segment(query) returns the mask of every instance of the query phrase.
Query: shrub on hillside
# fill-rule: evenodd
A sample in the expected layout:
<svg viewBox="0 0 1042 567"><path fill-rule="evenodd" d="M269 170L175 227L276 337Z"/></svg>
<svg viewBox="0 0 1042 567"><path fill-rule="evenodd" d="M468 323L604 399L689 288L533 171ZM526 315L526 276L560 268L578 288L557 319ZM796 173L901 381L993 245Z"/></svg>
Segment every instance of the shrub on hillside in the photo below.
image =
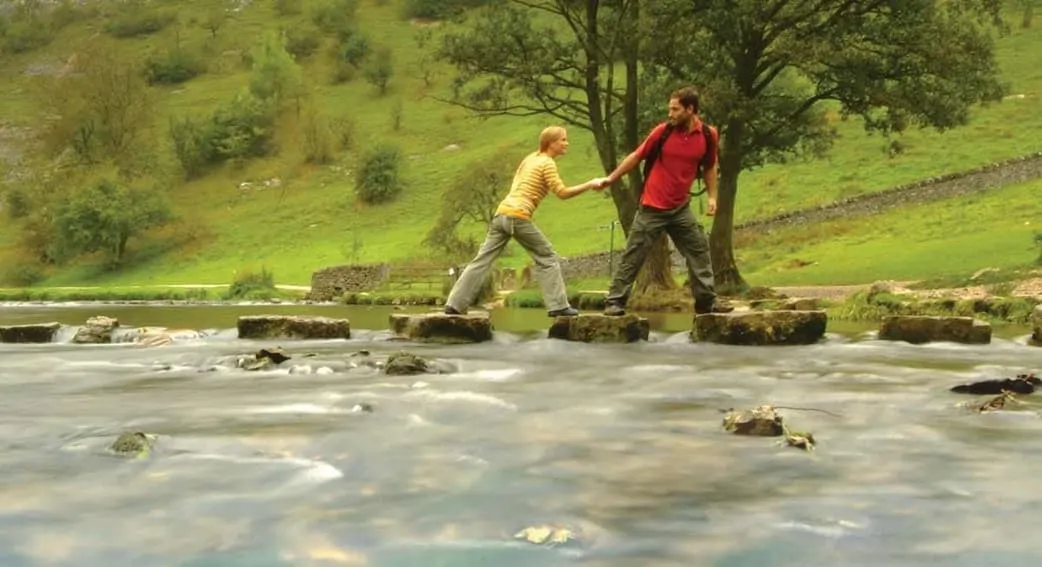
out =
<svg viewBox="0 0 1042 567"><path fill-rule="evenodd" d="M341 35L333 48L334 70L333 83L339 83L350 81L361 67L371 50L370 43L367 37L357 31L349 34Z"/></svg>
<svg viewBox="0 0 1042 567"><path fill-rule="evenodd" d="M356 179L356 194L364 202L370 204L378 204L392 201L400 194L403 188L400 172L401 159L401 152L398 147L387 144L377 146L366 155Z"/></svg>
<svg viewBox="0 0 1042 567"><path fill-rule="evenodd" d="M0 37L2 37L2 52L16 54L30 51L46 45L52 41L54 34L50 27L41 22L31 20L8 23L0 26Z"/></svg>
<svg viewBox="0 0 1042 567"><path fill-rule="evenodd" d="M190 118L172 119L170 126L170 134L176 156L187 178L193 178L204 173L208 166L227 160L237 161L267 155L271 148L270 142L274 133L275 111L271 101L262 101L248 92L243 92L227 103L216 109L208 120L196 121Z"/></svg>
<svg viewBox="0 0 1042 567"><path fill-rule="evenodd" d="M458 15L464 10L489 4L492 0L406 0L402 11L406 19L422 19L431 20L448 19Z"/></svg>
<svg viewBox="0 0 1042 567"><path fill-rule="evenodd" d="M312 55L320 46L321 38L316 27L309 24L302 24L300 25L292 26L285 30L285 39L286 37L285 49L297 62Z"/></svg>
<svg viewBox="0 0 1042 567"><path fill-rule="evenodd" d="M349 32L355 27L358 0L315 0L309 11L311 20L322 32L332 35L338 35Z"/></svg>
<svg viewBox="0 0 1042 567"><path fill-rule="evenodd" d="M272 272L262 267L259 273L248 269L236 274L225 296L226 299L265 299L274 296L277 292Z"/></svg>
<svg viewBox="0 0 1042 567"><path fill-rule="evenodd" d="M203 72L205 68L202 59L193 53L181 48L176 48L163 53L154 53L146 60L145 67L146 76L150 84L178 84L194 78Z"/></svg>
<svg viewBox="0 0 1042 567"><path fill-rule="evenodd" d="M129 38L152 34L163 29L175 20L175 13L167 10L148 10L143 7L118 12L109 19L103 26L104 31L113 37L122 38Z"/></svg>
<svg viewBox="0 0 1042 567"><path fill-rule="evenodd" d="M274 0L274 6L277 13L281 16L291 16L300 14L303 10L303 0Z"/></svg>

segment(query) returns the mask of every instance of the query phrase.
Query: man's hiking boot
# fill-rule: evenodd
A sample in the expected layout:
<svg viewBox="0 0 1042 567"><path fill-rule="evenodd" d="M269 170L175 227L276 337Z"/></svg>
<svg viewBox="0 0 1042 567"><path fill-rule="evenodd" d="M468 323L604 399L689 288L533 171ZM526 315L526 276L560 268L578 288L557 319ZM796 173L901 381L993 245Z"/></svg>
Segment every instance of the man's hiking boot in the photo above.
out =
<svg viewBox="0 0 1042 567"><path fill-rule="evenodd" d="M572 307L567 307L560 309L547 312L549 317L570 316L579 316L579 311Z"/></svg>
<svg viewBox="0 0 1042 567"><path fill-rule="evenodd" d="M605 306L604 315L609 316L621 316L625 315L626 311L622 305L615 303L608 302Z"/></svg>
<svg viewBox="0 0 1042 567"><path fill-rule="evenodd" d="M463 315L464 313L449 305L445 305L444 309L444 313L447 315Z"/></svg>

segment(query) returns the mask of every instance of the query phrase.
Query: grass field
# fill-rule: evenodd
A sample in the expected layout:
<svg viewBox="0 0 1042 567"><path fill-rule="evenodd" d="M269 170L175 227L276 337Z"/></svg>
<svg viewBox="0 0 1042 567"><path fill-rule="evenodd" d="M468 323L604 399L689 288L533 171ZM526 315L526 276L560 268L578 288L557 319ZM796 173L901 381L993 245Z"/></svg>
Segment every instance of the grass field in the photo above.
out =
<svg viewBox="0 0 1042 567"><path fill-rule="evenodd" d="M473 163L506 148L522 157L547 121L539 118L478 120L433 98L448 93L452 70L437 66L432 86L425 85L422 70L431 66L412 38L420 27L403 19L399 1L360 0L360 25L376 44L393 48L395 73L384 96L360 77L339 85L330 84L331 67L323 47L301 63L320 108L330 116L347 119L353 126L354 146L326 167L301 165L299 137L288 131L280 132L278 155L235 168L225 167L171 190L178 222L132 243L127 267L107 273L94 258L55 270L39 285L227 284L238 271L267 267L281 284L307 284L313 271L333 264L401 260L426 255L421 242L436 218L442 192ZM1042 17L1034 27L999 39L999 60L1014 97L974 113L971 125L949 133L909 132L902 141L907 151L888 158L881 138L866 137L857 121L838 124L841 136L828 159L771 166L743 174L737 207L738 222L822 203L1042 149L1042 71L1037 54L1042 52ZM829 225L798 233L742 240L738 249L740 267L755 284L864 282L883 277L927 277L948 270L996 265L996 255L1015 258L1032 243L1024 222L1039 217L1039 207L1029 195L1042 187L1031 184L981 196L972 207L992 215L990 223L967 233L975 217L958 214L963 201L920 207L917 212ZM251 72L240 63L239 51L253 47L265 30L295 25L307 16L279 17L269 0L257 0L228 21L213 40L209 31L190 21L212 3L197 1L164 4L179 7L183 24L144 38L119 40L136 54L172 42L176 32L183 45L208 50L208 72L178 87L159 89L156 120L150 143L171 163L166 126L170 116L203 116L247 85ZM547 199L535 219L563 255L607 250L609 234L603 227L615 217L608 196L589 194L568 202ZM41 63L61 65L98 24L83 21L69 27L47 48L0 60L0 122L30 124L38 118L25 68ZM361 207L354 197L354 172L360 152L380 141L398 144L405 154L405 191L396 203ZM564 180L574 183L602 174L587 134L573 130L571 152L559 161ZM19 223L5 218L0 225L0 263L14 263ZM282 186L240 193L239 183L277 178ZM505 265L522 266L528 258L514 246L502 260ZM1007 222L998 217L1010 198L1019 199ZM800 269L785 269L795 260L818 262ZM469 224L467 232L480 235L484 227ZM914 243L911 237L925 230L930 236Z"/></svg>

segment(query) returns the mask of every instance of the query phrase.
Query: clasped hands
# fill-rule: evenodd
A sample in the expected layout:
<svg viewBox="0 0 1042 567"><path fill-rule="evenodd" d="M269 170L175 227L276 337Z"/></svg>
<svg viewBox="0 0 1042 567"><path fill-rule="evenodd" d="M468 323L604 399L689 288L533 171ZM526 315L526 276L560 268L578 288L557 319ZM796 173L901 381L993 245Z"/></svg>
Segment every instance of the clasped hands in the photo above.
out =
<svg viewBox="0 0 1042 567"><path fill-rule="evenodd" d="M596 177L598 178L591 179L589 183L592 189L600 191L611 184L609 177Z"/></svg>

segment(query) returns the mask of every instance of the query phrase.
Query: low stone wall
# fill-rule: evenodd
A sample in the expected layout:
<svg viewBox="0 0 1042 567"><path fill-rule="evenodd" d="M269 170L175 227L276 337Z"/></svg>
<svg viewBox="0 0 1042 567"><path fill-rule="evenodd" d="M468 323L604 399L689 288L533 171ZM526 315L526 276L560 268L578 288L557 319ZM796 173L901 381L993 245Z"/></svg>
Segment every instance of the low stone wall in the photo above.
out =
<svg viewBox="0 0 1042 567"><path fill-rule="evenodd" d="M794 211L767 218L736 224L734 229L736 233L747 230L766 231L778 227L814 223L859 214L875 214L913 203L929 202L946 198L977 193L1004 186L1042 177L1042 151L971 169L925 179L881 191L859 195L814 207Z"/></svg>
<svg viewBox="0 0 1042 567"><path fill-rule="evenodd" d="M356 265L334 266L317 271L312 274L311 285L311 291L307 294L306 299L317 301L329 301L337 299L347 292L358 292L371 290L377 288L388 277L390 267L386 264L377 264L375 265Z"/></svg>
<svg viewBox="0 0 1042 567"><path fill-rule="evenodd" d="M608 277L612 270L618 269L623 250L619 249L614 251L614 258L612 262L610 252L600 252L560 259L564 279L568 282L580 279ZM685 269L686 265L684 259L675 249L671 255L673 269Z"/></svg>

